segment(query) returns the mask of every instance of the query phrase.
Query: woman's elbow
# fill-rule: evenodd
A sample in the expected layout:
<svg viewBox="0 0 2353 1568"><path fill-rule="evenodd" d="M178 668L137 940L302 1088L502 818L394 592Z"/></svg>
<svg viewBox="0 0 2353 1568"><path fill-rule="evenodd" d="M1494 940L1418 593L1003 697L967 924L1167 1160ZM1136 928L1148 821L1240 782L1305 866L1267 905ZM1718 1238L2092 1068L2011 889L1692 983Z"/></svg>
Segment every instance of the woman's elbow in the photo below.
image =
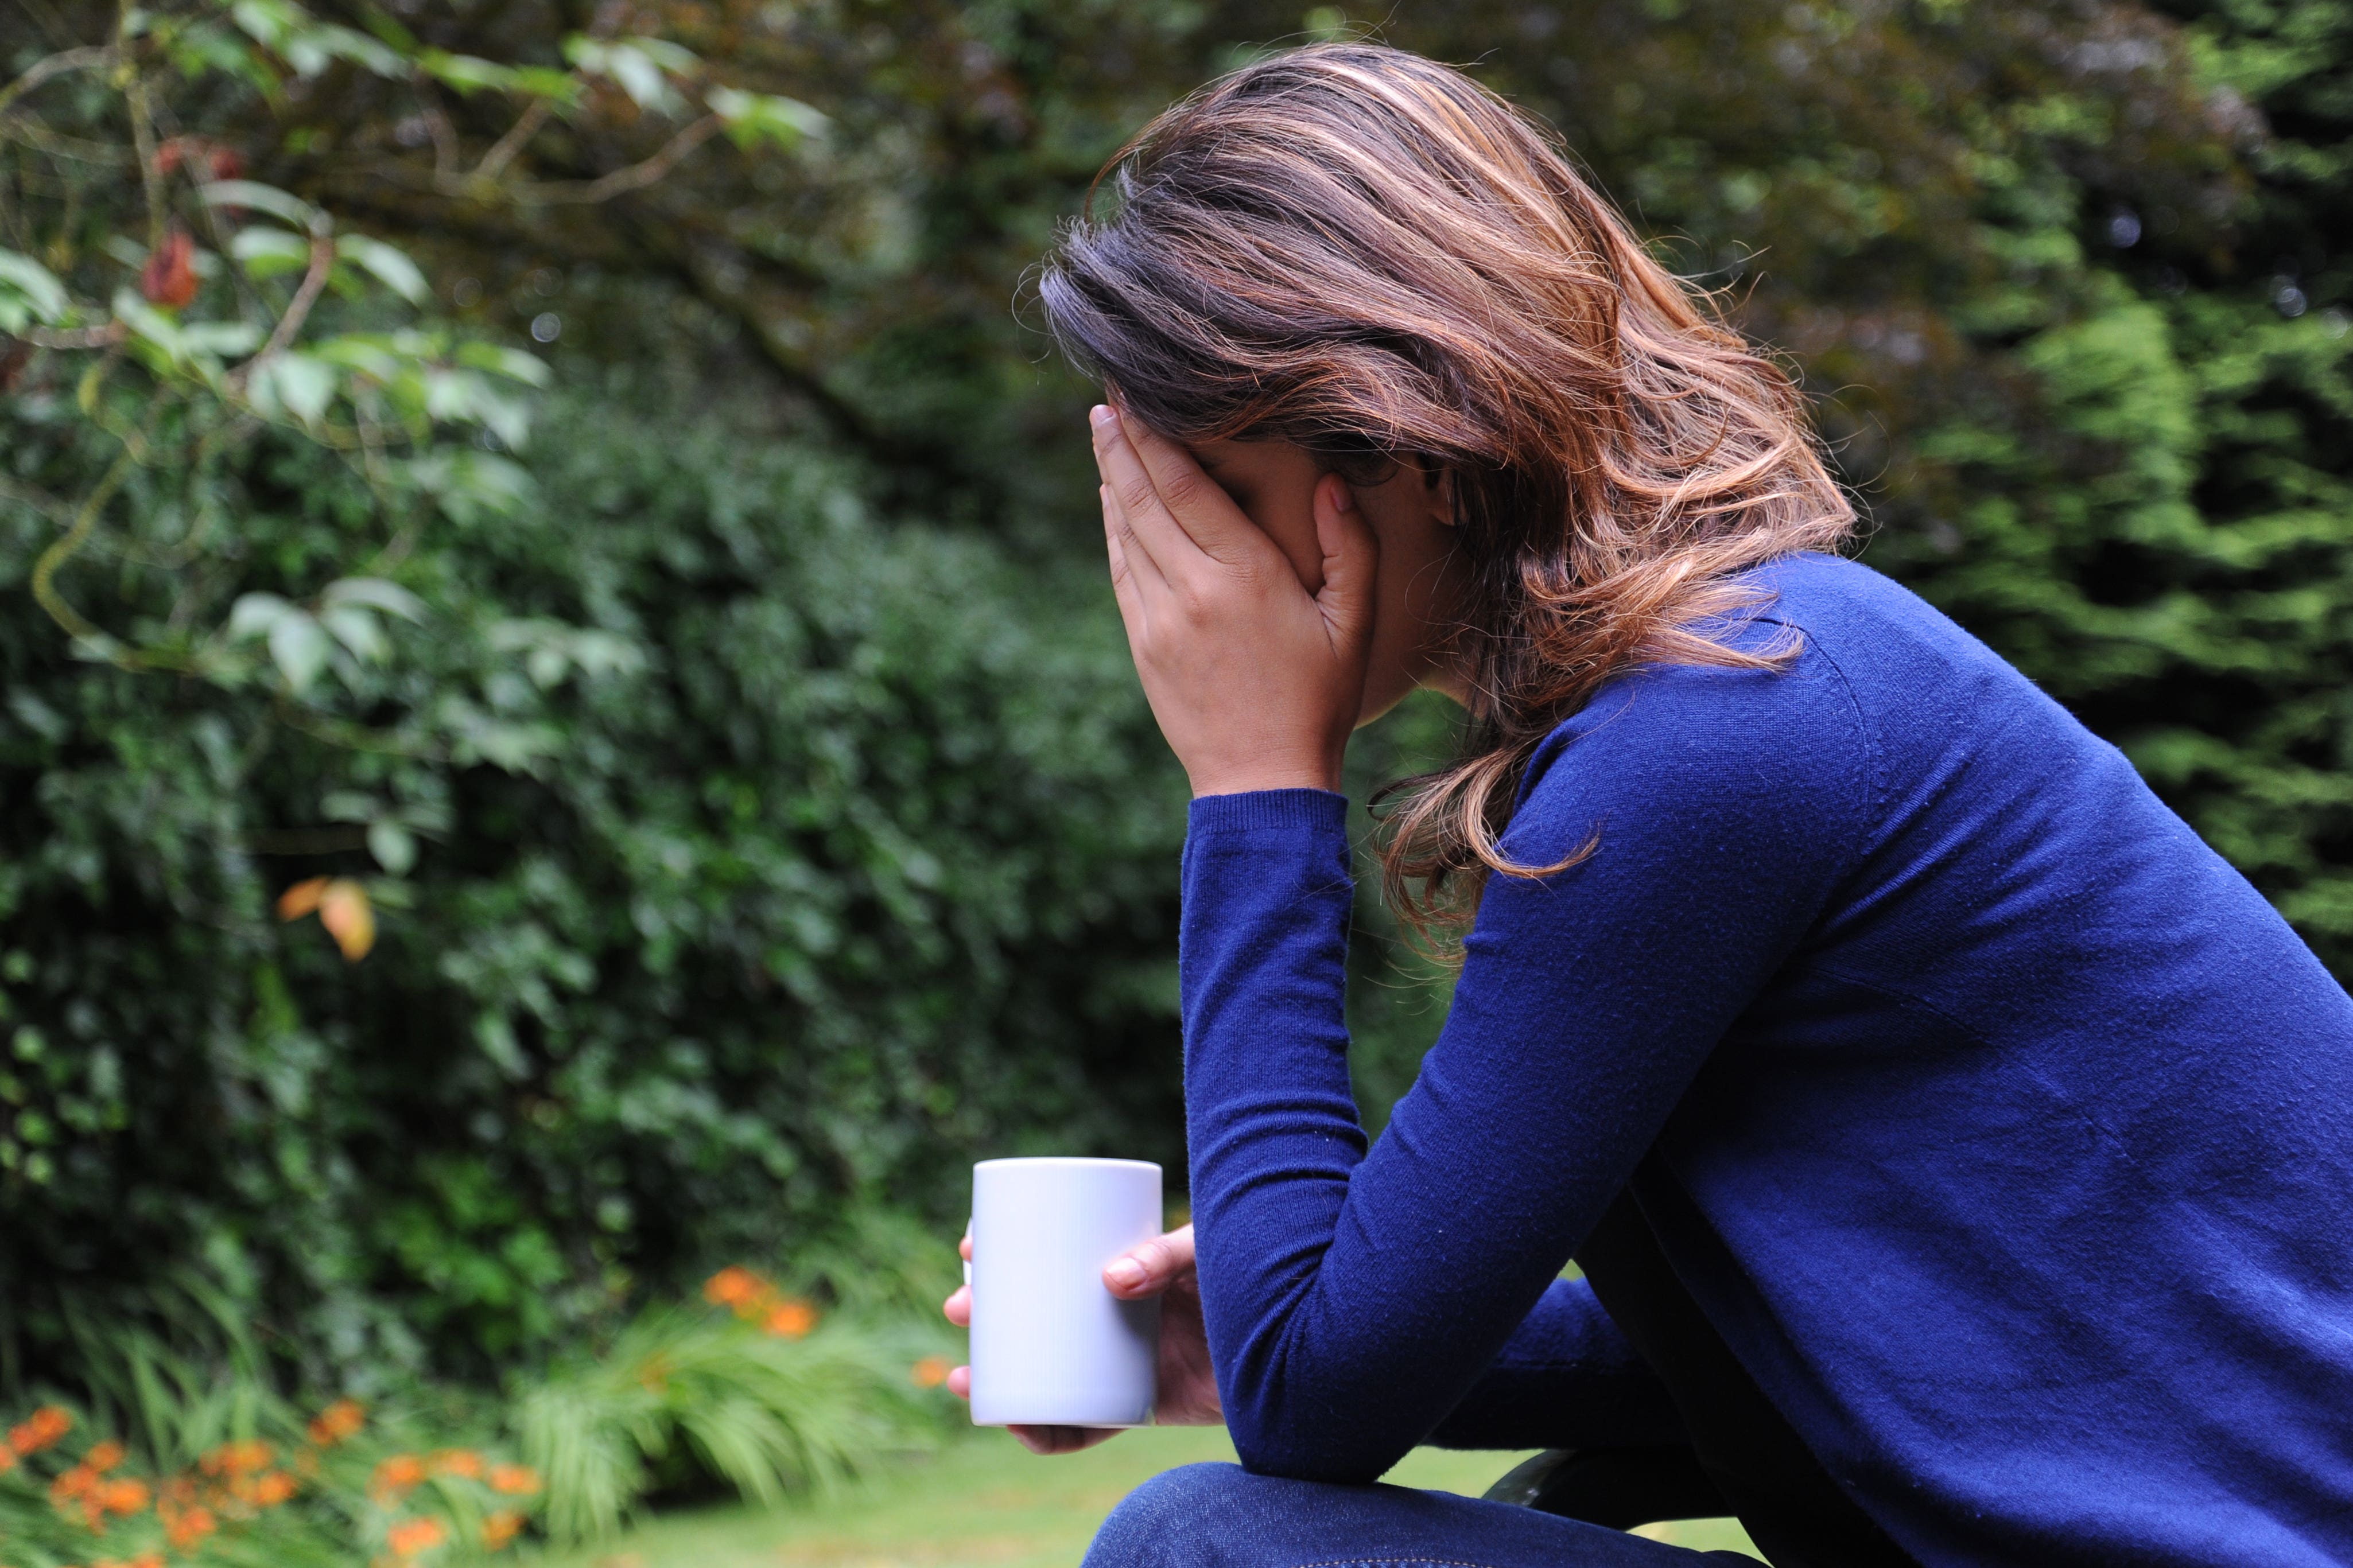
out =
<svg viewBox="0 0 2353 1568"><path fill-rule="evenodd" d="M1252 1473L1286 1479L1345 1484L1374 1483L1404 1455L1366 1447L1360 1434L1351 1434L1340 1421L1327 1424L1275 1419L1263 1411L1238 1411L1229 1405L1228 1421L1229 1436L1242 1467Z"/></svg>

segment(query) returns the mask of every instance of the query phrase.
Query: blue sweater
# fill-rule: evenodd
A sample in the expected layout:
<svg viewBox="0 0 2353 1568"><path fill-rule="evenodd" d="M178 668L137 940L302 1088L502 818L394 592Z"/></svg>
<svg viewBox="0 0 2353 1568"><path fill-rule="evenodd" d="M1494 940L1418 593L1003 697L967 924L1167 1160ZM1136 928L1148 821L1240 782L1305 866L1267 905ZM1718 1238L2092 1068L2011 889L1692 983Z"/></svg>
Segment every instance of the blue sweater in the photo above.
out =
<svg viewBox="0 0 2353 1568"><path fill-rule="evenodd" d="M1344 798L1298 790L1197 799L1185 853L1181 961L1191 1183L1210 1344L1233 1439L1252 1469L1314 1479L1370 1480L1422 1440L1574 1445L1677 1440L1678 1412L1588 1289L1556 1277L1641 1165L1661 1251L1715 1330L1841 1488L1922 1563L2291 1565L2353 1563L2353 1004L2263 899L2149 793L2125 758L1924 602L1859 564L1802 555L1756 574L1773 598L1736 640L1803 639L1782 673L1664 667L1621 677L1553 734L1531 763L1504 847L1521 863L1549 864L1591 843L1572 870L1490 882L1444 1031L1370 1151L1349 1091L1342 995L1351 883Z"/></svg>

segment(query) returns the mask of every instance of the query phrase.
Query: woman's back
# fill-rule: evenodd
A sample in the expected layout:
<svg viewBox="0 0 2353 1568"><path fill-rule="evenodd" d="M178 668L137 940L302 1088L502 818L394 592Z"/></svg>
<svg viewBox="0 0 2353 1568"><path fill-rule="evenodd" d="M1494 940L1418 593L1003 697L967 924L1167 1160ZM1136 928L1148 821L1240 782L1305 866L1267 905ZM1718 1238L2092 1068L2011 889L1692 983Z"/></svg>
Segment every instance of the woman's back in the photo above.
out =
<svg viewBox="0 0 2353 1568"><path fill-rule="evenodd" d="M1694 1078L1636 1183L1675 1181L1707 1224L1659 1229L1677 1271L1782 1408L1798 1411L1818 1457L1870 1495L1974 1525L1994 1549L2099 1538L2157 1560L2290 1563L2353 1557L2353 1442L2337 1413L2353 1407L2353 1004L2260 895L2152 795L2126 761L1948 620L1863 567L1810 556L1766 570L1779 597L1766 615L1803 633L1799 679L1828 679L1852 706L1850 746L1810 748L1832 736L1778 733L1761 711L1755 746L1810 745L1806 765L1849 776L1856 810L1820 846L1839 872L1817 921ZM1721 676L1640 676L1624 722L1674 725L1672 688ZM1813 705L1750 688L1762 710ZM2315 1514L2301 1547L2282 1511Z"/></svg>

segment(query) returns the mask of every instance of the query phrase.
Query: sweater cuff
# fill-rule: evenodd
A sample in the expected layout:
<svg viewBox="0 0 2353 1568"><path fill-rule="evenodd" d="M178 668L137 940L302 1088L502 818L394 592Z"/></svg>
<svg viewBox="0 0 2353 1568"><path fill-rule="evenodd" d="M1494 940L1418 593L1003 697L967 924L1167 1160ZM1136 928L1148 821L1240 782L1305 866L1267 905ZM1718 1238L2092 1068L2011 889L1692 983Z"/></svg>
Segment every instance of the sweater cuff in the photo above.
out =
<svg viewBox="0 0 2353 1568"><path fill-rule="evenodd" d="M1313 788L1292 788L1200 796L1191 800L1188 817L1188 836L1261 829L1290 829L1327 830L1345 834L1348 798L1343 795Z"/></svg>

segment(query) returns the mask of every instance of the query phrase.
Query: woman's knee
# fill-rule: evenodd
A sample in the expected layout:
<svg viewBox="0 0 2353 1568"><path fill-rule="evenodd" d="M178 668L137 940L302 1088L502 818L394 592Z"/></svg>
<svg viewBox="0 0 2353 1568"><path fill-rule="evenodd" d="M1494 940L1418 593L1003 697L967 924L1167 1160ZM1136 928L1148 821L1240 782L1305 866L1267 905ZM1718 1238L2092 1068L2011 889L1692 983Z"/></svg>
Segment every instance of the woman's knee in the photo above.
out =
<svg viewBox="0 0 2353 1568"><path fill-rule="evenodd" d="M1233 1551L1240 1495L1263 1481L1231 1463L1197 1463L1167 1471L1137 1487L1104 1521L1082 1566L1087 1568L1200 1568L1239 1561Z"/></svg>

